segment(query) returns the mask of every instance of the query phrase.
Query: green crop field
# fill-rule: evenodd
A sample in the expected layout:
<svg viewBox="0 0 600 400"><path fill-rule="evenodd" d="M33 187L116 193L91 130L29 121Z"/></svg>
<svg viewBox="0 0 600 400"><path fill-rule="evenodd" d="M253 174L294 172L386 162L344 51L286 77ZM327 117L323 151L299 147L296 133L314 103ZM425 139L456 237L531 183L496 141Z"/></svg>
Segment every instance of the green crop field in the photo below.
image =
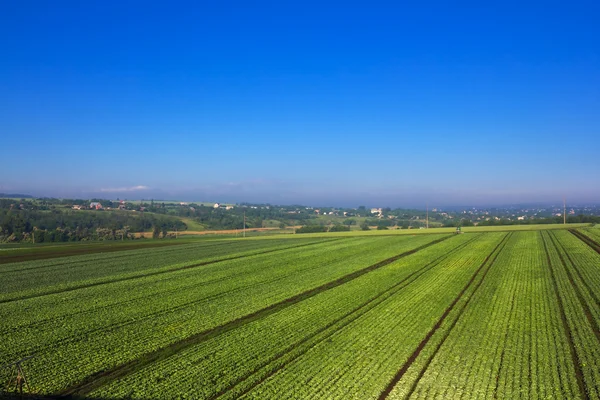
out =
<svg viewBox="0 0 600 400"><path fill-rule="evenodd" d="M169 246L115 247L103 252L101 246L75 248L26 247L26 258L18 258L20 249L0 251L0 366L34 354L22 365L29 385L23 390L45 398L110 399L409 399L520 399L600 399L600 228L581 225L466 228L461 235L448 228L423 230L350 232L184 241ZM14 376L14 367L0 369L0 393Z"/></svg>

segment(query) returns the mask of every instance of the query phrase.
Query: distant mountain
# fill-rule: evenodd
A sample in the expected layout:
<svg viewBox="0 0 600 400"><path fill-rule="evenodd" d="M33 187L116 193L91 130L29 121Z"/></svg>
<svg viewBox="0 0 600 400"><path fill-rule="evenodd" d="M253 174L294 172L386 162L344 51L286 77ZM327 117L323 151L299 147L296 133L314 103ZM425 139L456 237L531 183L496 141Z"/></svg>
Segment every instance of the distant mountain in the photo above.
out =
<svg viewBox="0 0 600 400"><path fill-rule="evenodd" d="M20 194L0 193L0 198L33 198L33 196L25 194Z"/></svg>

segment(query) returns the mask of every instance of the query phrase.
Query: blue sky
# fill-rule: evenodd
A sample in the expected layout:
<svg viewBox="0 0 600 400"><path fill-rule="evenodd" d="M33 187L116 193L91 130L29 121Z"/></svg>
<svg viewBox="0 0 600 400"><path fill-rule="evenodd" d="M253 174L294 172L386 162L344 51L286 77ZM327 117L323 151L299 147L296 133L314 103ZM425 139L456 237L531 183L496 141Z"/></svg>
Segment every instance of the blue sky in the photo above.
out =
<svg viewBox="0 0 600 400"><path fill-rule="evenodd" d="M565 195L574 202L600 202L600 27L598 2L415 2L186 2L24 1L0 4L0 191L67 197L150 198L234 202L301 203L315 205L372 206L470 205L560 201Z"/></svg>

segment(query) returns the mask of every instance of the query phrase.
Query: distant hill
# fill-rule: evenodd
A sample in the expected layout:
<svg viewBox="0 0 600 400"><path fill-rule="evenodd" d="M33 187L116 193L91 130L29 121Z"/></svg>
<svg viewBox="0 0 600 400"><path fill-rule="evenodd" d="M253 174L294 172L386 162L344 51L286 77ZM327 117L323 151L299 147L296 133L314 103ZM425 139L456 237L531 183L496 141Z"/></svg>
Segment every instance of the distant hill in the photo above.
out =
<svg viewBox="0 0 600 400"><path fill-rule="evenodd" d="M33 198L33 196L25 194L20 194L0 193L0 198Z"/></svg>

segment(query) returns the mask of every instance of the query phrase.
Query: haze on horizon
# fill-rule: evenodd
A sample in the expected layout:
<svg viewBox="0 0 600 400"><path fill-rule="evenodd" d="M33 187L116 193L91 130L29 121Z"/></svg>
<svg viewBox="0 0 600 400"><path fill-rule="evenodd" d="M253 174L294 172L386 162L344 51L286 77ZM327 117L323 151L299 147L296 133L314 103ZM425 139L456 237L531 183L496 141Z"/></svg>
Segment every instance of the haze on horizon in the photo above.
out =
<svg viewBox="0 0 600 400"><path fill-rule="evenodd" d="M38 196L165 199L310 205L418 207L426 202L439 206L559 203L565 195L572 203L600 203L600 45L599 6L596 2L548 3L542 7L507 1L500 5L431 3L407 5L379 2L366 4L307 2L288 5L268 2L215 4L180 2L165 5L128 1L120 3L66 1L59 4L33 1L0 5L0 160L0 192L21 192Z"/></svg>

